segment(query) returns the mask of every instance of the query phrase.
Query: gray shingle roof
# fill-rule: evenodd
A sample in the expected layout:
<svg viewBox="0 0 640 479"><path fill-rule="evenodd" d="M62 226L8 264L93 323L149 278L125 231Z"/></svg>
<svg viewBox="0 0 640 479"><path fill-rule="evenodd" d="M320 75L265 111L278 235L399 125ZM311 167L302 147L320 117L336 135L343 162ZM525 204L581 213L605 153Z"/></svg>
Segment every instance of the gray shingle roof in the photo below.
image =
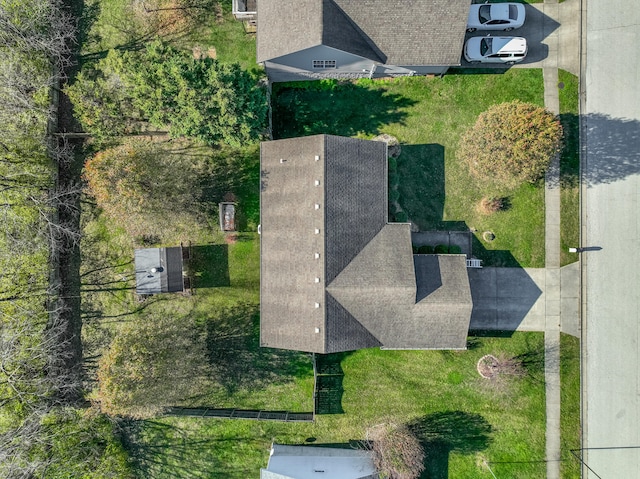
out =
<svg viewBox="0 0 640 479"><path fill-rule="evenodd" d="M267 142L261 144L261 342L263 346L325 353L379 346L391 348L465 348L471 311L471 297L464 255L416 256L412 255L410 225L387 223L387 151L384 143L325 135Z"/></svg>
<svg viewBox="0 0 640 479"><path fill-rule="evenodd" d="M466 0L415 0L399 2L387 0L261 0L258 5L258 24L257 61L262 62L318 45L326 45L386 64L403 66L420 65L457 65L460 61L470 2Z"/></svg>

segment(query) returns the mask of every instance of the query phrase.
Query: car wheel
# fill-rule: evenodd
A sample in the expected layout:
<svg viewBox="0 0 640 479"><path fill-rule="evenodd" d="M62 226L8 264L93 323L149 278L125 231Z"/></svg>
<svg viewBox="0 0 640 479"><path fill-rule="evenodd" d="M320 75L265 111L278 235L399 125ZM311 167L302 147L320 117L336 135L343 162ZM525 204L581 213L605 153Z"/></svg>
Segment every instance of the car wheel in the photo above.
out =
<svg viewBox="0 0 640 479"><path fill-rule="evenodd" d="M513 30L513 27L509 27L507 28L503 31L508 32Z"/></svg>
<svg viewBox="0 0 640 479"><path fill-rule="evenodd" d="M468 27L467 32L471 33L476 31L476 28L469 28Z"/></svg>

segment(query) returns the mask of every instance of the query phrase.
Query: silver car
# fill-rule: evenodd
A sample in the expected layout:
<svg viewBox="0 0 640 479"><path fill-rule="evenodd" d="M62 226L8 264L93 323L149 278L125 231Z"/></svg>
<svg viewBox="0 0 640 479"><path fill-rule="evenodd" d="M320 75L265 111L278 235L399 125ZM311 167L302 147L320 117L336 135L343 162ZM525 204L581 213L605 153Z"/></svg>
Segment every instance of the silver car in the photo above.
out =
<svg viewBox="0 0 640 479"><path fill-rule="evenodd" d="M525 18L525 9L523 4L517 3L502 3L492 4L487 3L483 4L471 5L467 23L467 31L472 32L478 30L496 30L509 31L520 27L524 24Z"/></svg>

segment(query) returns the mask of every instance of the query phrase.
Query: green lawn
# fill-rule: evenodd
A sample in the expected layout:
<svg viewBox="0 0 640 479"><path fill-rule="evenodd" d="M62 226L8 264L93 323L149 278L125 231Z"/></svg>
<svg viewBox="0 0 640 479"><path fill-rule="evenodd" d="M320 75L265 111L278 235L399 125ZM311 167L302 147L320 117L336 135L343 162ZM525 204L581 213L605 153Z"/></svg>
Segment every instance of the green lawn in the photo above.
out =
<svg viewBox="0 0 640 479"><path fill-rule="evenodd" d="M579 176L580 172L579 141L579 89L578 78L574 75L563 70L559 70L559 82L563 84L563 88L559 89L560 109L560 117L564 132L564 148L561 155L560 165L561 181L561 264L565 265L577 261L577 254L568 252L568 248L579 246L580 237L579 228L580 209L579 202Z"/></svg>
<svg viewBox="0 0 640 479"><path fill-rule="evenodd" d="M238 62L245 69L257 76L263 75L263 69L256 62L256 46L255 35L245 33L242 22L236 21L231 14L231 2L221 2L219 11L215 8L204 11L197 10L196 20L186 22L180 14L180 9L146 13L142 3L131 0L90 0L86 3L80 29L84 39L83 46L84 60L103 57L109 49L140 49L156 37L160 37L177 47L190 50L197 46L205 53L215 48L216 58L224 62ZM170 7L170 1L159 0L146 7L151 11L156 2L159 7Z"/></svg>
<svg viewBox="0 0 640 479"><path fill-rule="evenodd" d="M561 334L561 455L562 459L561 470L561 478L566 479L580 479L580 463L569 451L581 449L580 408L580 343L578 338L564 334Z"/></svg>
<svg viewBox="0 0 640 479"><path fill-rule="evenodd" d="M140 477L168 478L173 477L243 478L255 476L260 468L266 466L271 440L289 444L301 444L311 437L314 444L344 444L363 439L366 427L388 420L410 424L418 430L427 451L427 472L423 477L445 478L450 477L492 477L482 461L501 464L490 466L501 473L500 477L523 478L539 477L545 466L540 462L544 456L544 398L543 363L539 353L543 347L543 335L532 333L517 333L511 338L476 338L468 352L440 352L361 350L344 356L341 363L344 374L342 404L344 414L318 416L314 424L290 424L275 422L181 418L166 418L130 424L128 444ZM500 385L490 384L476 372L476 361L486 353L501 353L526 357L527 376ZM278 404L283 408L288 402L288 396L305 387L295 381L279 394ZM247 396L234 396L238 408L247 402Z"/></svg>
<svg viewBox="0 0 640 479"><path fill-rule="evenodd" d="M422 230L437 229L457 230L475 228L474 254L485 261L485 265L537 267L544 267L544 190L542 184L526 185L512 191L499 191L474 179L456 159L456 150L461 134L473 124L479 114L493 104L517 99L543 105L543 87L541 70L514 69L495 74L473 74L469 71L454 72L442 78L414 77L383 81L361 80L355 83L325 82L278 85L274 86L274 137L283 138L321 133L370 138L383 132L397 137L402 145L402 153L398 160L399 205ZM488 216L478 213L476 208L483 196L499 196L504 198L506 209ZM482 238L483 231L492 231L497 238L488 244Z"/></svg>

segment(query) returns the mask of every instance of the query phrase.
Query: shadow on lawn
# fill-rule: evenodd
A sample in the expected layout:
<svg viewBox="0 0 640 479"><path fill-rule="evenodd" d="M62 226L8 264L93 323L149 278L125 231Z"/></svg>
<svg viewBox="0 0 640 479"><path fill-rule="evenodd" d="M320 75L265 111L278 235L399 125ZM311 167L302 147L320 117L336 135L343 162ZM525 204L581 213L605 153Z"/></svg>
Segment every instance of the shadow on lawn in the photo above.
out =
<svg viewBox="0 0 640 479"><path fill-rule="evenodd" d="M196 289L201 288L224 287L230 286L229 260L228 244L211 244L209 245L201 245L191 246L191 250L192 256L188 264L189 277L193 278L193 285Z"/></svg>
<svg viewBox="0 0 640 479"><path fill-rule="evenodd" d="M344 392L343 385L344 373L342 369L341 363L344 358L348 356L352 352L343 352L345 353L323 354L314 354L315 383L314 398L314 410L315 414L343 414L342 399Z"/></svg>
<svg viewBox="0 0 640 479"><path fill-rule="evenodd" d="M167 477L177 477L186 479L208 477L212 470L213 452L219 447L221 442L234 441L253 441L248 437L238 437L215 439L201 439L190 436L189 431L156 420L116 420L116 431L129 455L132 464L137 476L151 479Z"/></svg>
<svg viewBox="0 0 640 479"><path fill-rule="evenodd" d="M492 426L481 415L459 411L445 411L431 414L415 420L408 425L421 442L425 451L425 470L422 477L433 479L445 479L449 477L448 472L449 453L454 452L464 454L472 454L486 449L491 443Z"/></svg>
<svg viewBox="0 0 640 479"><path fill-rule="evenodd" d="M301 82L274 87L273 94L273 138L277 139L318 134L329 134L347 136L378 134L382 126L395 123L402 123L407 114L402 110L413 105L415 101L396 94L392 94L381 88L356 84L349 82L327 81L313 84ZM339 114L335 114L337 109L341 110Z"/></svg>
<svg viewBox="0 0 640 479"><path fill-rule="evenodd" d="M257 389L271 384L286 382L293 378L304 378L312 375L312 365L309 355L301 352L259 347L259 305L244 303L218 310L206 321L206 343L209 361L215 372L217 381L230 393L239 389Z"/></svg>

